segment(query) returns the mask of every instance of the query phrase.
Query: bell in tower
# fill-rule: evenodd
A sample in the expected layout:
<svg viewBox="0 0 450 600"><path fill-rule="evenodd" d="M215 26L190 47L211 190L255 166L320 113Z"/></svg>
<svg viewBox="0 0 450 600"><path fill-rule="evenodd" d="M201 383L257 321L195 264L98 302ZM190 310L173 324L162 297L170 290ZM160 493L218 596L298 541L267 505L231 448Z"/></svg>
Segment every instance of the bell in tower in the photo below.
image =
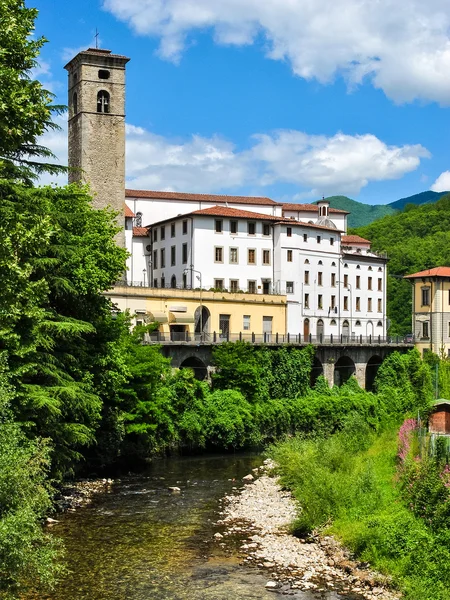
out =
<svg viewBox="0 0 450 600"><path fill-rule="evenodd" d="M123 230L124 224L125 167L125 66L130 59L124 56L113 54L108 50L90 48L77 54L65 67L69 75L68 90L69 118L68 125L68 140L69 146L68 161L70 169L69 182L81 182L89 184L93 197L93 207L100 209L109 206L119 213L118 222ZM124 235L123 231L117 235L117 242L124 247Z"/></svg>

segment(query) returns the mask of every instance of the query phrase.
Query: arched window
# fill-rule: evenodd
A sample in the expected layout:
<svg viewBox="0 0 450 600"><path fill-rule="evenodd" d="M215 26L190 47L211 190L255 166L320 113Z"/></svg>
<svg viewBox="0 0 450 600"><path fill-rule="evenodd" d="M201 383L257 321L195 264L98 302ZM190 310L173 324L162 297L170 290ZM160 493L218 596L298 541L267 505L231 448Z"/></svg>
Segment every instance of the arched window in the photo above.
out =
<svg viewBox="0 0 450 600"><path fill-rule="evenodd" d="M135 218L135 226L138 227L142 227L142 212L137 212Z"/></svg>
<svg viewBox="0 0 450 600"><path fill-rule="evenodd" d="M337 263L333 262L332 261L331 266L335 267L337 265L335 264Z"/></svg>
<svg viewBox="0 0 450 600"><path fill-rule="evenodd" d="M382 327L383 326L382 321L378 321L377 323L377 327Z"/></svg>
<svg viewBox="0 0 450 600"><path fill-rule="evenodd" d="M100 113L109 113L110 111L110 96L108 92L104 90L100 90L97 95L97 112Z"/></svg>
<svg viewBox="0 0 450 600"><path fill-rule="evenodd" d="M78 110L78 97L76 91L73 95L73 113L74 115L77 114Z"/></svg>
<svg viewBox="0 0 450 600"><path fill-rule="evenodd" d="M177 285L176 282L176 278L174 274L171 278L171 288L176 289Z"/></svg>
<svg viewBox="0 0 450 600"><path fill-rule="evenodd" d="M317 336L319 339L320 342L322 337L323 337L324 331L324 323L322 319L319 319L317 322Z"/></svg>
<svg viewBox="0 0 450 600"><path fill-rule="evenodd" d="M343 268L348 268L348 264L346 263L345 262L343 266L345 267Z"/></svg>
<svg viewBox="0 0 450 600"><path fill-rule="evenodd" d="M323 264L322 260L319 260L318 263L318 265L323 265Z"/></svg>
<svg viewBox="0 0 450 600"><path fill-rule="evenodd" d="M371 271L373 270L371 265L370 267L369 265L368 270Z"/></svg>
<svg viewBox="0 0 450 600"><path fill-rule="evenodd" d="M355 326L361 326L361 323L358 319L355 323Z"/></svg>
<svg viewBox="0 0 450 600"><path fill-rule="evenodd" d="M333 319L330 321L330 325L332 326L336 326L336 324L337 324L335 319Z"/></svg>
<svg viewBox="0 0 450 600"><path fill-rule="evenodd" d="M382 267L379 267L378 270L378 272L382 272Z"/></svg>
<svg viewBox="0 0 450 600"><path fill-rule="evenodd" d="M360 269L360 265L358 265L357 264L356 269Z"/></svg>
<svg viewBox="0 0 450 600"><path fill-rule="evenodd" d="M309 261L309 259L305 259L304 264L310 264Z"/></svg>

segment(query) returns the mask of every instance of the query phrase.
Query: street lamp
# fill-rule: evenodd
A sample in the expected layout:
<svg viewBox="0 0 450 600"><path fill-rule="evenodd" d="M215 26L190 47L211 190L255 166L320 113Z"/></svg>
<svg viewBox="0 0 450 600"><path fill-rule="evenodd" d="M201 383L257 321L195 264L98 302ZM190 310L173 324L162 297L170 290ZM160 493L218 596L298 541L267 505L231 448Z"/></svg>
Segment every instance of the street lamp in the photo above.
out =
<svg viewBox="0 0 450 600"><path fill-rule="evenodd" d="M193 273L196 273L199 280L200 288L200 317L199 321L200 327L200 338L202 341L203 331L203 318L202 295L202 275L200 271L193 269L192 264L189 269L187 268L184 269L183 273L186 274L190 271L191 275L190 279L191 281L191 287L193 290ZM194 333L195 336L195 330Z"/></svg>

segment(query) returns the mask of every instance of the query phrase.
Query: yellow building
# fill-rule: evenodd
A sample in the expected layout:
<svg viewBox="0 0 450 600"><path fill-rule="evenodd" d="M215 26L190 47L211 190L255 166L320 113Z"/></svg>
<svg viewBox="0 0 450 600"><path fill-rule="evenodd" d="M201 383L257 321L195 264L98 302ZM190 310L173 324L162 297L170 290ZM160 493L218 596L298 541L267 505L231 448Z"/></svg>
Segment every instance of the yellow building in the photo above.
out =
<svg viewBox="0 0 450 600"><path fill-rule="evenodd" d="M450 267L437 267L406 276L413 286L412 327L416 345L420 352L431 351L437 354L450 356Z"/></svg>
<svg viewBox="0 0 450 600"><path fill-rule="evenodd" d="M105 293L122 312L128 310L133 319L134 324L142 324L157 321L159 325L159 340L164 341L213 341L241 339L259 341L275 341L276 334L286 335L286 296L282 295L232 293L216 291L117 286Z"/></svg>

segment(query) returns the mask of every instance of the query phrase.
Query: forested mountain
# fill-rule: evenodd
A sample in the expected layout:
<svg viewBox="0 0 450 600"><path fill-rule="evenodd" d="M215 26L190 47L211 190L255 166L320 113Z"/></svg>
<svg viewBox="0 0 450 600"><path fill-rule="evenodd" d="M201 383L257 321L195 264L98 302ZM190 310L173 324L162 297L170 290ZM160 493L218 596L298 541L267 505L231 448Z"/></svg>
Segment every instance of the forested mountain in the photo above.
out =
<svg viewBox="0 0 450 600"><path fill-rule="evenodd" d="M450 193L433 203L416 206L409 204L403 212L386 217L353 231L359 235L372 241L372 249L380 251L386 251L389 257L388 270L388 316L391 321L390 333L395 335L411 332L411 284L401 278L405 275L437 266L450 266Z"/></svg>
<svg viewBox="0 0 450 600"><path fill-rule="evenodd" d="M370 205L359 202L344 196L331 196L326 199L330 202L330 206L339 209L348 211L350 214L348 218L348 223L349 227L358 227L366 225L387 215L395 214L396 210L395 208L391 208L390 205Z"/></svg>
<svg viewBox="0 0 450 600"><path fill-rule="evenodd" d="M392 208L396 210L403 210L407 204L411 204L420 205L433 203L443 196L448 194L450 192L436 192L428 190L424 192L400 199L389 204L387 206Z"/></svg>
<svg viewBox="0 0 450 600"><path fill-rule="evenodd" d="M421 205L433 203L449 192L440 192L426 191L408 197L402 198L389 204L377 205L370 205L359 202L344 196L332 196L327 198L332 207L350 212L348 223L349 227L361 227L369 224L385 216L394 214L403 210L409 204Z"/></svg>

